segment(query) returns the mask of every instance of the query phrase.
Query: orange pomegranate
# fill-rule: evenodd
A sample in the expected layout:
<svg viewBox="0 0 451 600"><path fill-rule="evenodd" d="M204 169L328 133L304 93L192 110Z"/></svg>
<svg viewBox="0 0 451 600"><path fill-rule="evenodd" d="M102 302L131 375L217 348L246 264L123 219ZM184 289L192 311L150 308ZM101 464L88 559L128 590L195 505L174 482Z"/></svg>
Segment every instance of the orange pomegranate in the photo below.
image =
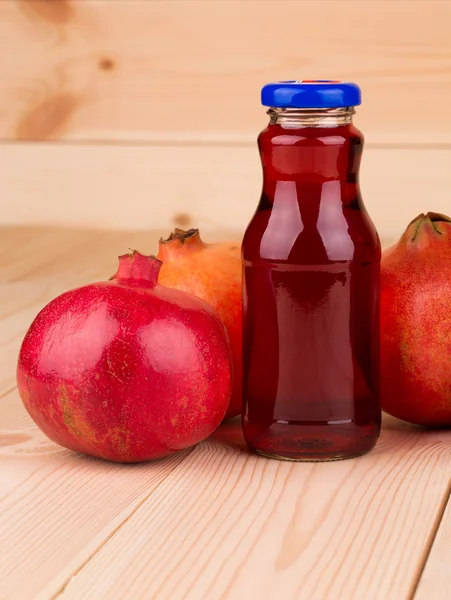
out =
<svg viewBox="0 0 451 600"><path fill-rule="evenodd" d="M230 405L225 417L227 419L239 414L241 410L242 384L242 354L241 341L242 337L241 320L242 307L241 302L241 244L237 241L209 244L202 241L198 229L182 230L176 228L169 238L160 240L158 257L163 263L159 278L160 284L194 294L205 301L214 308L226 327L229 336L233 357L234 378L233 389Z"/></svg>

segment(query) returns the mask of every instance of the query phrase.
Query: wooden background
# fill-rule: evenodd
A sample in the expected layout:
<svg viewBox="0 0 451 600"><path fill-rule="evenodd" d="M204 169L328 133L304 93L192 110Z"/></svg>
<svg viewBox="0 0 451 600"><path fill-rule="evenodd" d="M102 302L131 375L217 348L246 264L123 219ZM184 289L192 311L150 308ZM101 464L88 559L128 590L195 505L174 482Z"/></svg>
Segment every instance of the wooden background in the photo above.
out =
<svg viewBox="0 0 451 600"><path fill-rule="evenodd" d="M361 179L365 202L383 236L394 238L417 213L429 210L451 212L451 2L430 0L160 0L0 0L0 224L64 225L103 228L164 228L198 225L205 229L243 230L257 203L262 175L254 139L268 120L258 98L261 85L270 80L292 78L339 78L360 83L364 101L355 121L367 138Z"/></svg>
<svg viewBox="0 0 451 600"><path fill-rule="evenodd" d="M198 447L154 464L122 467L60 450L40 433L25 412L15 387L15 367L20 341L37 310L61 291L114 273L116 255L133 246L149 253L160 235L175 225L210 228L212 240L243 229L256 205L260 190L261 170L254 140L268 119L259 103L259 87L269 80L288 78L340 78L358 81L365 99L356 119L367 139L361 180L366 203L385 240L396 238L417 213L430 210L451 212L451 1L371 0L0 0L0 226L0 263L0 600L148 598L236 598L257 589L259 598L341 598L349 600L450 600L451 516L449 470L451 451L448 431L426 431L387 419L377 449L358 460L325 465L270 462L244 452L238 423L226 425Z"/></svg>

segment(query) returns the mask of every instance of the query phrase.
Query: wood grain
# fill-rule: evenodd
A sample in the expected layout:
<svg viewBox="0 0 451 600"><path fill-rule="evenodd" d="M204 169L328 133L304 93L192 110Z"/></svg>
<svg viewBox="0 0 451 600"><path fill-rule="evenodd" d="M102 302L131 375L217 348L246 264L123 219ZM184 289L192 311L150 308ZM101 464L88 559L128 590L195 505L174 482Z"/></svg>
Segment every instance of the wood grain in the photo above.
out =
<svg viewBox="0 0 451 600"><path fill-rule="evenodd" d="M448 600L451 596L451 576L450 572L451 556L451 480L450 482L448 500L445 511L439 523L439 528L431 549L426 566L422 574L414 600L429 600L432 598L439 600Z"/></svg>
<svg viewBox="0 0 451 600"><path fill-rule="evenodd" d="M35 600L52 598L80 566L92 556L105 541L161 483L184 457L186 453L145 465L120 466L84 457L60 448L48 440L28 418L15 390L1 400L0 459L0 543L2 554L0 565L0 598L10 600Z"/></svg>
<svg viewBox="0 0 451 600"><path fill-rule="evenodd" d="M289 599L407 599L418 571L436 514L448 485L440 476L451 458L450 433L421 433L414 429L388 421L377 450L361 459L332 464L293 464L262 459L248 454L236 442L237 427L230 433L235 444L223 434L221 440L203 443L179 466L67 586L60 598L65 599L137 598L142 597L175 600L205 598L235 599L248 597L271 600L279 597Z"/></svg>
<svg viewBox="0 0 451 600"><path fill-rule="evenodd" d="M114 0L59 0L2 0L0 7L0 137L9 140L195 140L210 139L252 141L266 120L259 102L259 90L266 81L299 78L336 78L360 82L365 100L359 112L361 125L371 143L451 143L451 115L448 107L451 94L451 2L436 0L325 1L305 0L246 0L241 2L197 0Z"/></svg>
<svg viewBox="0 0 451 600"><path fill-rule="evenodd" d="M256 208L261 190L261 166L256 147L192 146L114 146L110 145L70 146L55 144L15 144L0 146L0 176L4 201L0 218L4 224L51 225L81 227L159 230L166 233L175 226L186 228L195 227L212 231L220 230L233 237L241 235ZM361 179L364 201L382 236L388 239L397 239L412 219L421 212L433 211L450 213L451 150L427 149L384 149L368 148L364 152ZM125 235L124 240L128 247L134 242ZM143 244L143 251L153 251L151 246ZM86 239L95 234L86 233ZM80 239L80 247L86 242Z"/></svg>
<svg viewBox="0 0 451 600"><path fill-rule="evenodd" d="M117 270L118 256L133 248L145 254L157 254L159 238L168 237L172 229L160 229L150 228L139 230L89 230L70 228L35 227L12 226L0 228L0 278L1 288L0 318L7 316L3 309L11 310L29 302L30 289L34 287L35 293L40 294L40 300L54 296L59 289L107 279ZM219 229L212 231L208 231L204 236L205 241L224 241L229 239L233 232L225 229Z"/></svg>
<svg viewBox="0 0 451 600"><path fill-rule="evenodd" d="M0 230L0 380L0 600L110 599L189 600L207 599L238 600L242 598L308 600L410 600L422 573L418 597L447 599L448 572L449 512L445 513L436 543L431 545L449 493L449 466L451 462L451 432L427 431L387 418L375 451L359 459L327 464L294 464L269 460L247 453L237 421L221 426L214 436L187 453L145 465L120 466L84 457L58 447L41 434L24 410L16 390L7 392L3 384L15 378L11 344L18 343L35 311L63 289L109 276L118 250L130 240L156 247L158 232L115 232L12 228ZM224 238L224 232L211 236L211 240Z"/></svg>

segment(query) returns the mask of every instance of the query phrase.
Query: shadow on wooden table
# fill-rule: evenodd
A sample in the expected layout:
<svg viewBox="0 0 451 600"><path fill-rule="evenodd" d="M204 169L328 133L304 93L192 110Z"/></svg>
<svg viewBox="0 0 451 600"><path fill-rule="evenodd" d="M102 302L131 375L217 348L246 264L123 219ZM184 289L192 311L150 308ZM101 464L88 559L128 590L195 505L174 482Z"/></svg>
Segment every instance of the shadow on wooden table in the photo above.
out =
<svg viewBox="0 0 451 600"><path fill-rule="evenodd" d="M212 434L211 439L223 444L237 448L244 452L249 453L249 450L244 438L241 427L241 421L239 417L232 418L224 423Z"/></svg>
<svg viewBox="0 0 451 600"><path fill-rule="evenodd" d="M434 429L412 424L398 419L387 414L383 413L381 434L375 450L380 452L384 452L392 446L394 440L399 440L420 434L427 440L432 436L437 442L441 441L440 431L442 432L448 442L449 429L443 428L438 428ZM222 424L212 435L210 439L229 446L234 447L246 453L250 453L244 438L242 431L240 418L236 417Z"/></svg>

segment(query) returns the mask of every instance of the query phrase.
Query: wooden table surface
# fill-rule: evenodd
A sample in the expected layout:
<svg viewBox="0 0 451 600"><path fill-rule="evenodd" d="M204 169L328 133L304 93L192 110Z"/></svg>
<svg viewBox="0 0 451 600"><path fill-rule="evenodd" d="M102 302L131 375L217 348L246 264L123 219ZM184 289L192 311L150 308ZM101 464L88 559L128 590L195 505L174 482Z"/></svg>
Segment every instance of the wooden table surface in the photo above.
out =
<svg viewBox="0 0 451 600"><path fill-rule="evenodd" d="M15 385L15 367L20 342L30 322L42 306L60 292L83 283L108 278L115 270L117 256L133 246L146 253L155 252L159 233L109 232L9 228L0 230L0 600L92 599L221 600L352 600L451 599L451 510L450 505L451 431L426 431L386 417L377 449L364 457L335 463L290 463L267 459L248 453L243 442L238 421L225 424L206 442L170 458L142 465L118 465L78 455L54 445L37 429L22 406Z"/></svg>

